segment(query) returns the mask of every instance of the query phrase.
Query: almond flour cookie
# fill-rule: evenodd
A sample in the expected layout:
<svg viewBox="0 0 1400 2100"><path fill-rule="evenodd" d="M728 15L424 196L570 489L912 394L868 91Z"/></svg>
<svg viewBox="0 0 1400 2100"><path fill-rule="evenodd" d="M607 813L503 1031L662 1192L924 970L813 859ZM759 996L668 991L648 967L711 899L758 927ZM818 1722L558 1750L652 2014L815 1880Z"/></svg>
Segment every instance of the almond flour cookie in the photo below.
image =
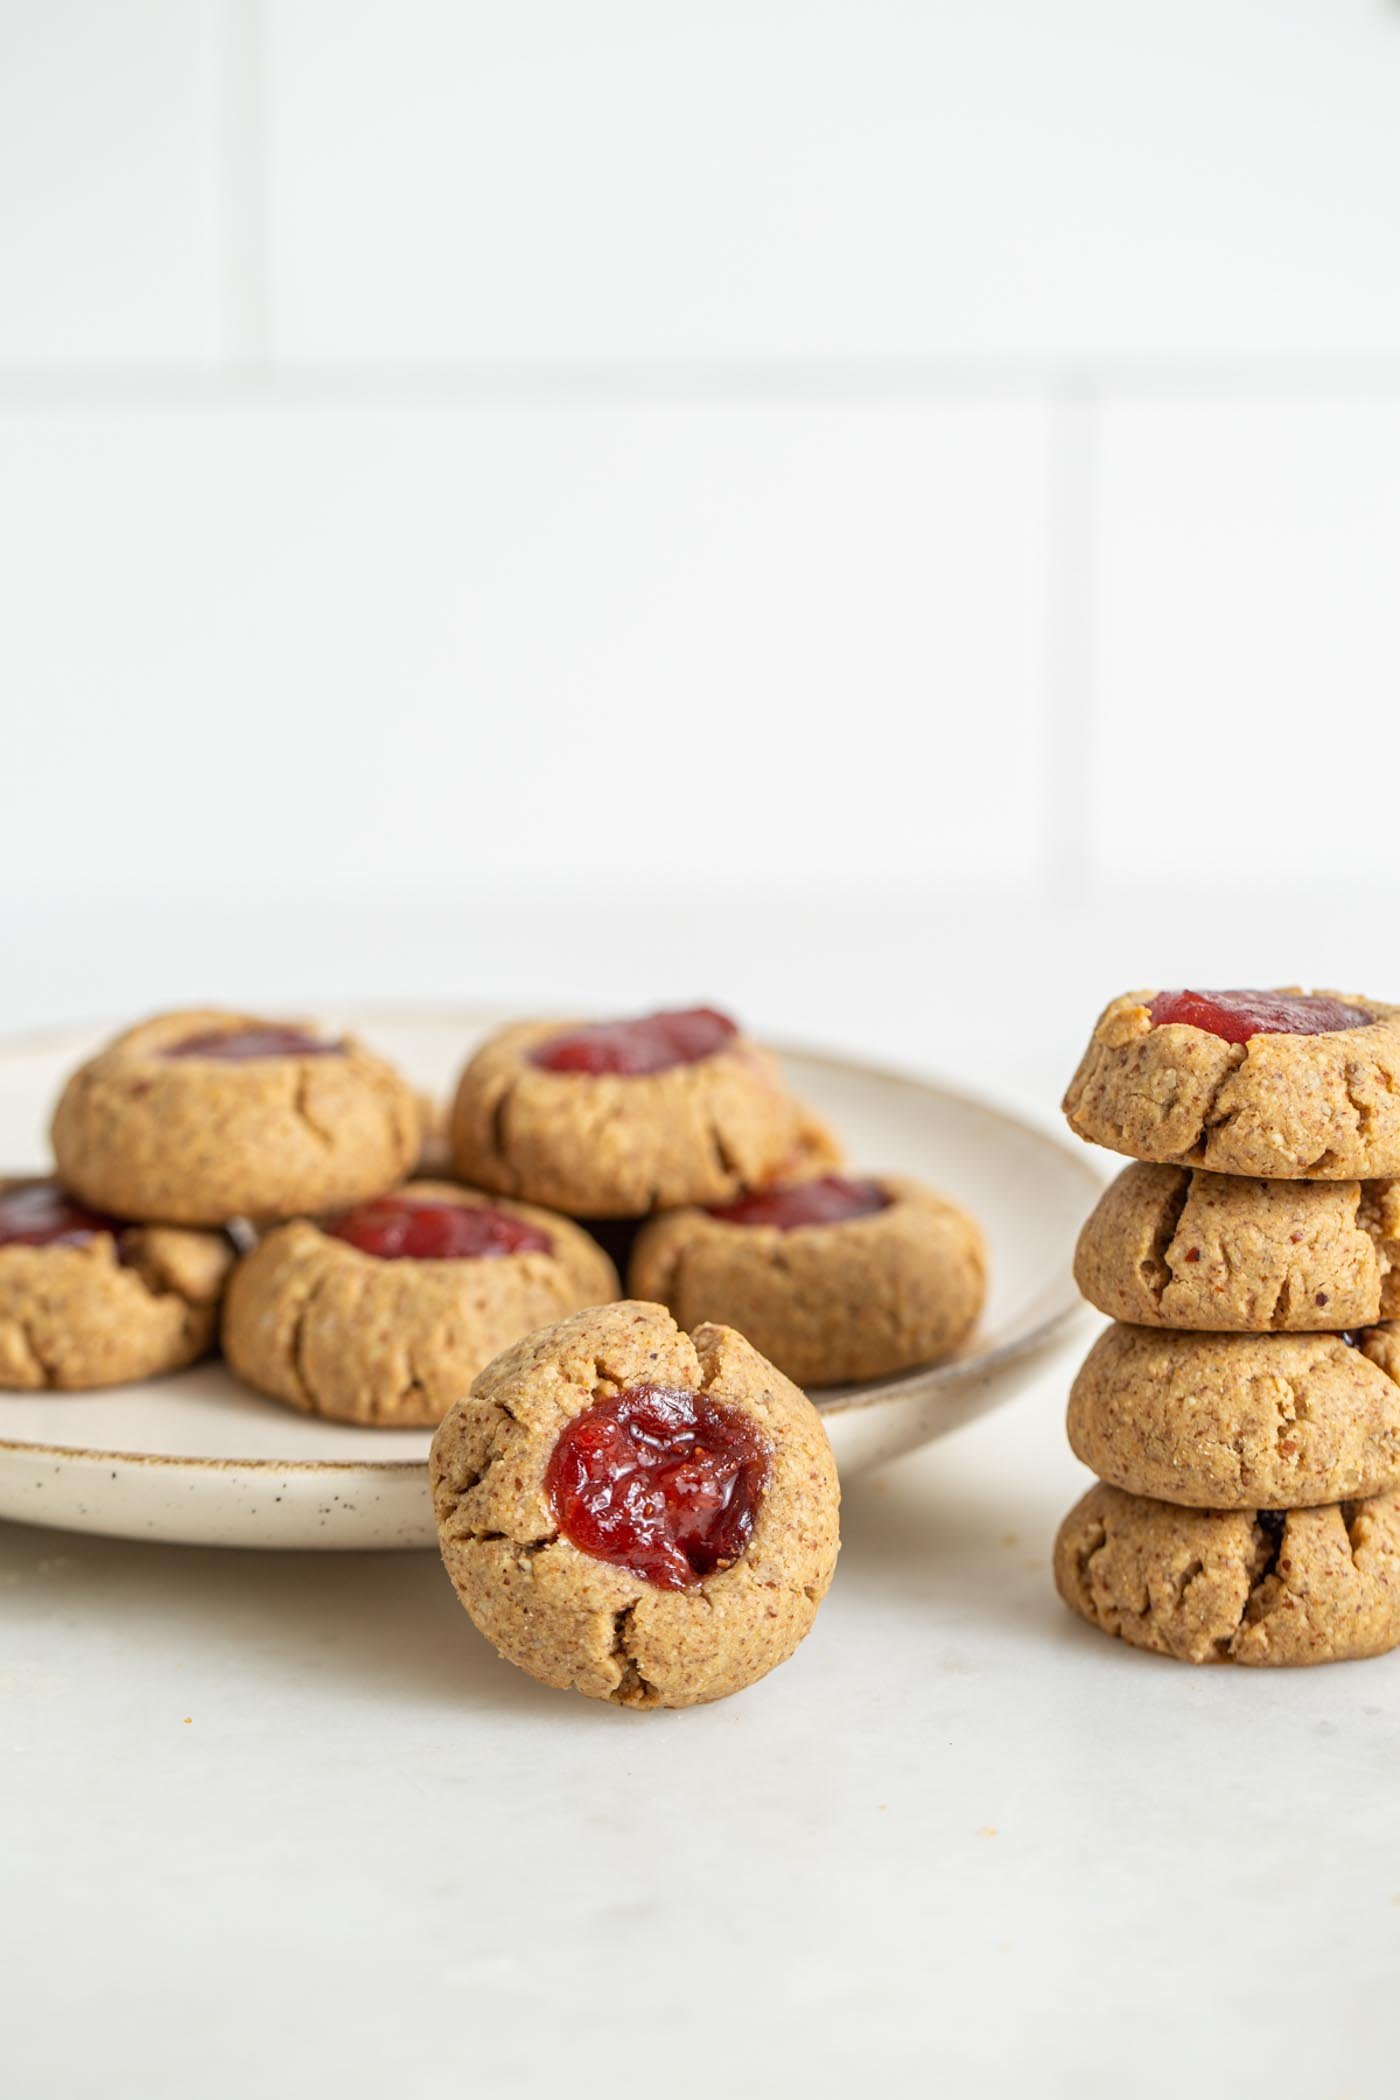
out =
<svg viewBox="0 0 1400 2100"><path fill-rule="evenodd" d="M62 1180L84 1201L123 1216L163 1222L218 1225L236 1217L266 1220L340 1207L377 1193L403 1177L418 1157L421 1132L417 1097L395 1069L351 1038L332 1040L302 1027L216 1010L161 1015L125 1032L69 1078L54 1115L51 1137Z"/></svg>
<svg viewBox="0 0 1400 2100"><path fill-rule="evenodd" d="M462 1075L452 1113L451 1134L456 1170L468 1181L590 1219L633 1217L686 1202L720 1203L770 1179L800 1141L800 1114L771 1056L740 1036L729 1019L706 1008L615 1023L528 1022L504 1029L478 1050Z"/></svg>
<svg viewBox="0 0 1400 2100"><path fill-rule="evenodd" d="M1373 1495L1400 1483L1400 1384L1396 1384L1396 1339L1390 1329L1369 1330L1354 1347L1340 1335L1258 1335L1190 1334L1115 1324L1099 1338L1072 1385L1067 1432L1073 1450L1101 1479L1135 1494L1191 1506L1221 1509L1292 1508Z"/></svg>
<svg viewBox="0 0 1400 2100"><path fill-rule="evenodd" d="M1251 1332L1355 1329L1400 1315L1400 1181L1272 1181L1220 1175L1178 1167L1136 1163L1127 1167L1105 1193L1080 1234L1073 1270L1081 1291L1095 1307L1121 1321L1183 1329Z"/></svg>
<svg viewBox="0 0 1400 2100"><path fill-rule="evenodd" d="M1400 1645L1400 1494L1395 1493L1294 1511L1181 1509L1100 1484L1090 1490L1061 1525L1054 1549L1055 1584L1068 1607L1091 1624L1135 1646L1194 1663L1295 1666L1376 1656Z"/></svg>
<svg viewBox="0 0 1400 2100"><path fill-rule="evenodd" d="M127 1224L76 1203L51 1179L0 1181L0 1388L73 1390L124 1384L181 1368L205 1354L213 1341L223 1287L234 1250L222 1234Z"/></svg>
<svg viewBox="0 0 1400 2100"><path fill-rule="evenodd" d="M274 1230L239 1264L229 1288L222 1341L228 1363L249 1385L313 1414L379 1426L434 1426L465 1392L484 1365L518 1337L575 1309L618 1297L617 1271L588 1235L567 1219L451 1184L416 1181L323 1225L298 1220Z"/></svg>
<svg viewBox="0 0 1400 2100"><path fill-rule="evenodd" d="M436 1432L430 1468L442 1555L458 1596L479 1629L505 1658L548 1685L634 1708L679 1707L722 1698L754 1682L787 1658L808 1632L830 1581L838 1549L838 1483L828 1439L812 1404L736 1332L709 1325L687 1336L660 1306L625 1303L580 1314L520 1342L487 1368Z"/></svg>
<svg viewBox="0 0 1400 2100"><path fill-rule="evenodd" d="M1065 1113L1079 1136L1138 1159L1207 1168L1224 1174L1301 1179L1370 1179L1400 1175L1400 1008L1369 999L1289 992L1134 992L1113 1001L1102 1016L1064 1100Z"/></svg>
<svg viewBox="0 0 1400 2100"><path fill-rule="evenodd" d="M715 1320L737 1328L789 1377L804 1388L859 1381L942 1360L959 1347L973 1328L985 1298L986 1268L983 1238L975 1222L955 1204L914 1182L894 1177L860 1181L828 1174L766 1190L719 1209L686 1208L659 1216L642 1229L634 1252L628 1284L634 1296L665 1302L684 1327Z"/></svg>

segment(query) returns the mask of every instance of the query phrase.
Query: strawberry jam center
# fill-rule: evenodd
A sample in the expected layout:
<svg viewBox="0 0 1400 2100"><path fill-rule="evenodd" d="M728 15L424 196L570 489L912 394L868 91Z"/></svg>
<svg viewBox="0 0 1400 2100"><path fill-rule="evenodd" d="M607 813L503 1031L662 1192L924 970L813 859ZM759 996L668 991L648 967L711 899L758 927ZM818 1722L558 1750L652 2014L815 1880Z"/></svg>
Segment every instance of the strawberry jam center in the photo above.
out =
<svg viewBox="0 0 1400 2100"><path fill-rule="evenodd" d="M1149 1010L1153 1027L1180 1022L1213 1034L1230 1043L1245 1043L1258 1034L1317 1034L1362 1028L1376 1019L1367 1009L1328 997L1254 990L1178 991L1158 992Z"/></svg>
<svg viewBox="0 0 1400 2100"><path fill-rule="evenodd" d="M549 1037L529 1054L532 1064L553 1072L598 1075L642 1076L701 1061L723 1048L738 1035L736 1025L725 1015L708 1007L661 1012L629 1020L590 1024Z"/></svg>
<svg viewBox="0 0 1400 2100"><path fill-rule="evenodd" d="M550 1236L526 1221L487 1205L466 1205L437 1200L390 1196L360 1204L327 1228L331 1235L377 1259L452 1260L496 1258L518 1253L552 1251Z"/></svg>
<svg viewBox="0 0 1400 2100"><path fill-rule="evenodd" d="M343 1047L340 1043L325 1041L289 1025L267 1024L227 1030L216 1029L199 1032L166 1049L163 1054L168 1059L200 1058L234 1062L255 1061L275 1058L338 1055Z"/></svg>
<svg viewBox="0 0 1400 2100"><path fill-rule="evenodd" d="M78 1204L55 1182L37 1182L0 1192L0 1246L11 1245L37 1247L56 1245L82 1245L100 1233L120 1234L123 1228L119 1221Z"/></svg>
<svg viewBox="0 0 1400 2100"><path fill-rule="evenodd" d="M595 1402L569 1422L553 1450L544 1481L561 1534L588 1555L626 1568L662 1589L689 1589L740 1558L749 1539L767 1481L771 1451L755 1424L739 1410L691 1391L643 1385Z"/></svg>
<svg viewBox="0 0 1400 2100"><path fill-rule="evenodd" d="M756 1192L730 1205L712 1208L709 1214L720 1221L742 1226L769 1226L785 1232L801 1227L829 1225L876 1213L888 1207L890 1199L876 1182L832 1174Z"/></svg>

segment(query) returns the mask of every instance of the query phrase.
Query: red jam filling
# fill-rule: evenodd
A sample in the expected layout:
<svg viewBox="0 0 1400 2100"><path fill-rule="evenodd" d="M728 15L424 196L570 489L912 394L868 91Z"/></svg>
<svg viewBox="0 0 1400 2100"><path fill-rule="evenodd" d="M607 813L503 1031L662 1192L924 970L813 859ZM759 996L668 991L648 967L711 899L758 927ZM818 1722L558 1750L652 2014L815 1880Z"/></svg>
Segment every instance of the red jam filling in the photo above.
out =
<svg viewBox="0 0 1400 2100"><path fill-rule="evenodd" d="M551 1072L596 1075L644 1076L700 1061L725 1047L738 1033L736 1026L726 1015L710 1008L660 1012L631 1020L591 1024L550 1037L530 1052L530 1062Z"/></svg>
<svg viewBox="0 0 1400 2100"><path fill-rule="evenodd" d="M732 1204L711 1209L709 1215L723 1222L744 1226L769 1226L785 1232L800 1227L831 1225L887 1209L890 1199L876 1182L831 1174L754 1193Z"/></svg>
<svg viewBox="0 0 1400 2100"><path fill-rule="evenodd" d="M217 1029L199 1032L166 1049L163 1054L168 1059L203 1058L221 1061L239 1062L288 1057L340 1055L343 1047L340 1043L322 1040L292 1026L268 1024L229 1030Z"/></svg>
<svg viewBox="0 0 1400 2100"><path fill-rule="evenodd" d="M1360 1028L1374 1022L1374 1014L1363 1008L1329 997L1250 990L1177 991L1158 992L1149 1009L1152 1026L1183 1023L1213 1034L1230 1043L1245 1043L1258 1034L1316 1034Z"/></svg>
<svg viewBox="0 0 1400 2100"><path fill-rule="evenodd" d="M496 1258L518 1253L551 1251L551 1238L532 1224L487 1205L465 1205L429 1199L389 1196L359 1205L326 1229L335 1237L378 1259L452 1260Z"/></svg>
<svg viewBox="0 0 1400 2100"><path fill-rule="evenodd" d="M119 1221L78 1204L55 1182L38 1182L0 1192L0 1246L12 1245L33 1247L84 1244L100 1233L120 1234L124 1228Z"/></svg>
<svg viewBox="0 0 1400 2100"><path fill-rule="evenodd" d="M690 1588L739 1559L749 1539L768 1476L770 1450L754 1423L740 1411L693 1392L642 1385L598 1401L571 1420L556 1444L545 1475L546 1490L562 1535L590 1556L625 1567L664 1590Z"/></svg>

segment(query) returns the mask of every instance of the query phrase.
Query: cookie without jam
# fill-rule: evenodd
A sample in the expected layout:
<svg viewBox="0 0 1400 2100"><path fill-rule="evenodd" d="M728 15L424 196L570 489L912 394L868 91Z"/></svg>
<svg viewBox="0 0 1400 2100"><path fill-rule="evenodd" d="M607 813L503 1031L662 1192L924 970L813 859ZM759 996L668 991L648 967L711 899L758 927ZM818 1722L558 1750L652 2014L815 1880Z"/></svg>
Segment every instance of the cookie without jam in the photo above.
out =
<svg viewBox="0 0 1400 2100"><path fill-rule="evenodd" d="M1086 1494L1061 1525L1054 1549L1055 1582L1064 1603L1094 1626L1137 1647L1193 1663L1231 1662L1255 1666L1297 1666L1375 1656L1400 1644L1400 1493L1284 1513L1182 1509L1098 1483Z"/></svg>
<svg viewBox="0 0 1400 2100"><path fill-rule="evenodd" d="M0 1246L0 1387L17 1390L79 1390L131 1383L182 1368L208 1353L216 1333L219 1303L234 1251L222 1234L159 1226L130 1226L116 1235L101 1231L79 1245Z"/></svg>
<svg viewBox="0 0 1400 2100"><path fill-rule="evenodd" d="M401 1192L425 1200L497 1208L547 1233L551 1247L489 1259L379 1260L303 1219L275 1228L239 1263L229 1287L223 1318L223 1347L230 1367L250 1385L311 1414L384 1427L435 1426L487 1363L522 1335L577 1309L617 1298L618 1278L612 1263L587 1233L567 1219L448 1183L416 1182Z"/></svg>
<svg viewBox="0 0 1400 2100"><path fill-rule="evenodd" d="M56 1107L51 1136L62 1179L82 1200L122 1216L167 1223L218 1225L239 1217L268 1220L343 1207L383 1190L409 1171L419 1154L421 1135L418 1098L393 1067L349 1037L332 1054L271 1056L243 1062L169 1053L194 1037L268 1026L256 1017L217 1011L167 1013L128 1030L71 1076Z"/></svg>
<svg viewBox="0 0 1400 2100"><path fill-rule="evenodd" d="M1374 1495L1400 1483L1400 1338L1390 1328L1369 1329L1354 1348L1339 1335L1247 1335L1190 1333L1114 1324L1096 1342L1072 1386L1068 1411L1068 1438L1077 1456L1104 1480L1130 1492L1188 1506L1221 1509L1299 1507Z"/></svg>
<svg viewBox="0 0 1400 2100"><path fill-rule="evenodd" d="M803 1121L772 1056L740 1037L699 1060L636 1076L553 1071L531 1063L530 1052L575 1024L537 1020L506 1028L478 1049L461 1076L452 1112L451 1139L456 1168L465 1181L584 1218L634 1217L684 1203L722 1203L772 1178L803 1138Z"/></svg>
<svg viewBox="0 0 1400 2100"><path fill-rule="evenodd" d="M1400 1181L1271 1181L1137 1162L1127 1167L1106 1191L1081 1232L1073 1266L1077 1283L1090 1303L1117 1320L1170 1328L1258 1333L1350 1330L1400 1316Z"/></svg>
<svg viewBox="0 0 1400 2100"><path fill-rule="evenodd" d="M684 1334L662 1306L626 1302L578 1314L521 1341L486 1369L434 1436L430 1469L443 1560L465 1610L503 1656L545 1684L634 1708L679 1707L720 1699L752 1683L789 1657L811 1627L837 1557L839 1488L827 1434L810 1402L739 1334L715 1325ZM561 1533L546 1488L546 1472L563 1429L597 1400L646 1385L700 1393L751 1418L772 1452L767 1483L741 1557L687 1589L660 1588L631 1570L582 1551Z"/></svg>
<svg viewBox="0 0 1400 2100"><path fill-rule="evenodd" d="M884 1209L833 1224L792 1229L734 1224L690 1207L662 1215L644 1227L634 1249L628 1285L634 1296L666 1303L684 1328L712 1321L735 1327L802 1388L866 1380L944 1359L961 1346L974 1327L985 1298L987 1257L977 1223L955 1204L909 1179L882 1176L879 1185L891 1200Z"/></svg>
<svg viewBox="0 0 1400 2100"><path fill-rule="evenodd" d="M1231 1043L1200 1028L1178 1022L1153 1027L1149 1010L1154 994L1145 990L1118 997L1105 1010L1064 1099L1064 1113L1080 1137L1143 1161L1205 1167L1218 1173L1268 1178L1347 1180L1400 1176L1400 1009L1365 998L1355 1002L1377 1016L1369 1025L1321 1034L1257 1034L1245 1043Z"/></svg>

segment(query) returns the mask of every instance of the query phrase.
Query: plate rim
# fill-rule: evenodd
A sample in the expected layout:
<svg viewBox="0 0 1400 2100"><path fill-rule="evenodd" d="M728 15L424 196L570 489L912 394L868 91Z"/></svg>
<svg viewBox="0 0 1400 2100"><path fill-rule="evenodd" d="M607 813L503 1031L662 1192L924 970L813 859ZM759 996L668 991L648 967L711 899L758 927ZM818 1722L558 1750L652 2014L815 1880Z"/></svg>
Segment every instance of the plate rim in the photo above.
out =
<svg viewBox="0 0 1400 2100"><path fill-rule="evenodd" d="M1077 1294L1022 1335L976 1357L958 1356L944 1363L896 1373L847 1398L812 1401L821 1415L846 1416L895 1401L931 1397L941 1389L952 1391L971 1378L990 1375L1051 1345L1083 1312L1083 1301ZM941 1081L904 1065L763 1037L764 1045L782 1059L793 1057L843 1074L873 1077L942 1096L944 1100L1033 1135L1083 1173L1087 1195L1105 1183L1091 1157L1077 1152L1058 1132L986 1095ZM295 1473L299 1475L418 1472L427 1462L422 1458L341 1459L216 1458L127 1451L0 1436L0 1453L25 1453L74 1461L214 1471ZM329 1011L398 1025L461 1025L466 1029L506 1017L517 1009L490 1002L465 1006L424 1006L411 1001L326 1000L320 1003ZM9 1058L42 1054L79 1036L129 1024L95 1020L8 1032L0 1037L0 1067ZM530 1009L552 1018L548 1004Z"/></svg>

